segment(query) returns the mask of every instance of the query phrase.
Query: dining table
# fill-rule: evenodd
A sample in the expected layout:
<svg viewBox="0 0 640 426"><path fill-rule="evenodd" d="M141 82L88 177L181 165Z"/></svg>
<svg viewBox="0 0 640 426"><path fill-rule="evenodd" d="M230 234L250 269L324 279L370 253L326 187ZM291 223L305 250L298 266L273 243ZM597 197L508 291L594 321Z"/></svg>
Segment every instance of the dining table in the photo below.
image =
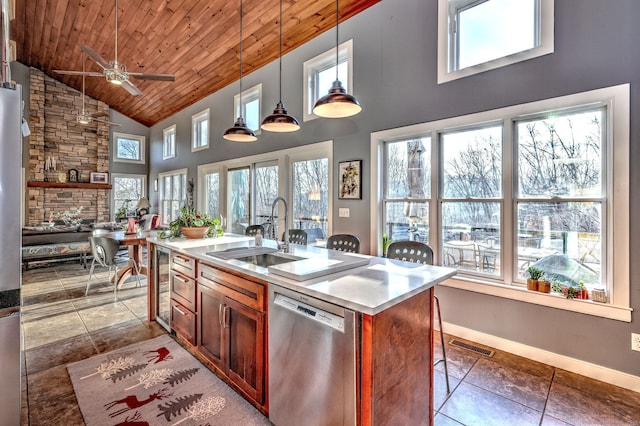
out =
<svg viewBox="0 0 640 426"><path fill-rule="evenodd" d="M146 265L142 263L143 259L143 248L146 243L146 234L141 231L133 233L128 233L124 231L117 231L105 234L103 236L115 239L122 245L127 246L129 255L129 259L127 264L124 268L119 268L116 274L113 278L115 280L117 288L120 289L127 279L138 274L147 275L148 273Z"/></svg>

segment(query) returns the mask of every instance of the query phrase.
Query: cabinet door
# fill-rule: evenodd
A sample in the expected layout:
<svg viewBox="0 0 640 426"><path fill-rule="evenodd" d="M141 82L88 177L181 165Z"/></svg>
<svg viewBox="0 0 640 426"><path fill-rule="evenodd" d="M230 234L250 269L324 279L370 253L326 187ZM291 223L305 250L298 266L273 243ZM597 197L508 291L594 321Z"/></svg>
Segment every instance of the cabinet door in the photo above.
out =
<svg viewBox="0 0 640 426"><path fill-rule="evenodd" d="M265 356L265 338L264 313L256 311L227 297L224 301L226 306L224 310L225 346L228 350L227 369L227 376L259 404L264 404Z"/></svg>
<svg viewBox="0 0 640 426"><path fill-rule="evenodd" d="M198 350L221 370L225 371L224 365L225 359L225 355L223 349L223 328L222 324L224 309L224 296L221 294L201 284L198 288L198 314L197 316Z"/></svg>

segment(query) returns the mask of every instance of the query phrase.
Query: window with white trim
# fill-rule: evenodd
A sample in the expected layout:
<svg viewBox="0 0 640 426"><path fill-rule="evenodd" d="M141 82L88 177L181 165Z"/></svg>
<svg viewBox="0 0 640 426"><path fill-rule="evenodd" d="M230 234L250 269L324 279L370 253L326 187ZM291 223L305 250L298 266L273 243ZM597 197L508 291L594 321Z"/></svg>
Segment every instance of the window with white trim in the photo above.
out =
<svg viewBox="0 0 640 426"><path fill-rule="evenodd" d="M179 209L186 204L187 193L186 189L187 183L187 168L178 170L161 173L158 175L160 184L159 193L159 213L161 217L161 223L167 225L173 220L177 218L180 214Z"/></svg>
<svg viewBox="0 0 640 426"><path fill-rule="evenodd" d="M163 160L174 158L176 155L176 124L171 126L163 130Z"/></svg>
<svg viewBox="0 0 640 426"><path fill-rule="evenodd" d="M234 120L241 115L245 120L247 127L254 131L256 134L260 134L261 112L262 84L260 83L242 92L242 105L240 105L240 95L236 94L234 97L234 109L235 115Z"/></svg>
<svg viewBox="0 0 640 426"><path fill-rule="evenodd" d="M372 252L381 254L383 233L393 240L420 240L433 246L436 263L458 269L458 275L447 284L459 288L622 320L629 321L629 85L617 86L372 134L372 161L380 165L372 170L372 181L377 182L379 199L372 201L372 211L382 211L373 232L376 242ZM590 292L605 289L609 303L566 303L560 289L566 287L585 288ZM523 292L530 266L541 269L557 290L554 298L537 292ZM429 188L438 192L430 196Z"/></svg>
<svg viewBox="0 0 640 426"><path fill-rule="evenodd" d="M114 217L123 206L127 213L134 213L138 202L140 198L146 195L146 175L128 174L111 174L112 184L112 195L111 206Z"/></svg>
<svg viewBox="0 0 640 426"><path fill-rule="evenodd" d="M113 160L117 162L123 162L145 164L145 142L146 138L144 136L129 134L114 132L113 135L115 146Z"/></svg>
<svg viewBox="0 0 640 426"><path fill-rule="evenodd" d="M270 218L273 201L280 195L288 201L288 219L290 228L313 229L311 238L321 238L330 235L331 165L332 142L323 142L302 147L278 151L216 163L198 166L199 207L213 215L224 214L223 223L227 231L244 232L245 227L252 224L264 224L266 236L271 237L271 228L268 224ZM279 203L274 211L275 233L280 239L283 231L285 210L283 203Z"/></svg>
<svg viewBox="0 0 640 426"><path fill-rule="evenodd" d="M304 78L303 99L304 110L303 111L303 120L308 121L318 117L312 112L315 102L322 97L326 95L336 79L336 49L335 47L315 57L304 62L303 66ZM342 43L338 46L338 77L347 92L353 94L353 40L349 40Z"/></svg>
<svg viewBox="0 0 640 426"><path fill-rule="evenodd" d="M553 21L554 11L554 0L438 0L438 82L441 83L551 53L554 49Z"/></svg>
<svg viewBox="0 0 640 426"><path fill-rule="evenodd" d="M205 110L192 116L192 146L191 148L192 152L201 150L209 147L209 129L210 109L208 108Z"/></svg>

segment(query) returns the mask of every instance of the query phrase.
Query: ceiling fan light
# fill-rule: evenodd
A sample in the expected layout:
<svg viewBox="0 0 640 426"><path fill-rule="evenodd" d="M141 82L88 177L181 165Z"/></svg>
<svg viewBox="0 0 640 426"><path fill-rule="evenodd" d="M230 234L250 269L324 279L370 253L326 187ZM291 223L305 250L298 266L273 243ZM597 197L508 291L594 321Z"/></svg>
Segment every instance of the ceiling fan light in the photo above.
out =
<svg viewBox="0 0 640 426"><path fill-rule="evenodd" d="M257 140L255 133L251 129L247 127L243 117L239 116L233 126L226 130L223 136L224 139L235 142L253 142Z"/></svg>
<svg viewBox="0 0 640 426"><path fill-rule="evenodd" d="M279 101L272 114L266 117L261 124L261 128L266 131L275 132L292 132L300 129L299 123L295 117L289 115L282 102L283 101Z"/></svg>
<svg viewBox="0 0 640 426"><path fill-rule="evenodd" d="M352 116L358 114L362 109L362 108L357 98L347 93L339 80L335 80L327 95L317 100L313 108L313 113L318 116L325 118L343 118Z"/></svg>

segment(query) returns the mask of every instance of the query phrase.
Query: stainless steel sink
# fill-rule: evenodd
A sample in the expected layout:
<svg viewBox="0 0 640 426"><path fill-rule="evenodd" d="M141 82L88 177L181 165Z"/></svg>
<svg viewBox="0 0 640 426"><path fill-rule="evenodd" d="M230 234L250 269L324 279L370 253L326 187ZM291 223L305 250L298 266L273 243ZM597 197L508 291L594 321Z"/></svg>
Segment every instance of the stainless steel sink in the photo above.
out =
<svg viewBox="0 0 640 426"><path fill-rule="evenodd" d="M267 268L267 267L284 263L292 262L305 259L304 258L277 252L276 248L262 247L238 247L216 252L208 252L207 255L227 260L235 260Z"/></svg>
<svg viewBox="0 0 640 426"><path fill-rule="evenodd" d="M257 255L235 258L235 260L241 261L263 267L267 267L279 264L291 262L305 259L300 257L277 253L266 253Z"/></svg>

